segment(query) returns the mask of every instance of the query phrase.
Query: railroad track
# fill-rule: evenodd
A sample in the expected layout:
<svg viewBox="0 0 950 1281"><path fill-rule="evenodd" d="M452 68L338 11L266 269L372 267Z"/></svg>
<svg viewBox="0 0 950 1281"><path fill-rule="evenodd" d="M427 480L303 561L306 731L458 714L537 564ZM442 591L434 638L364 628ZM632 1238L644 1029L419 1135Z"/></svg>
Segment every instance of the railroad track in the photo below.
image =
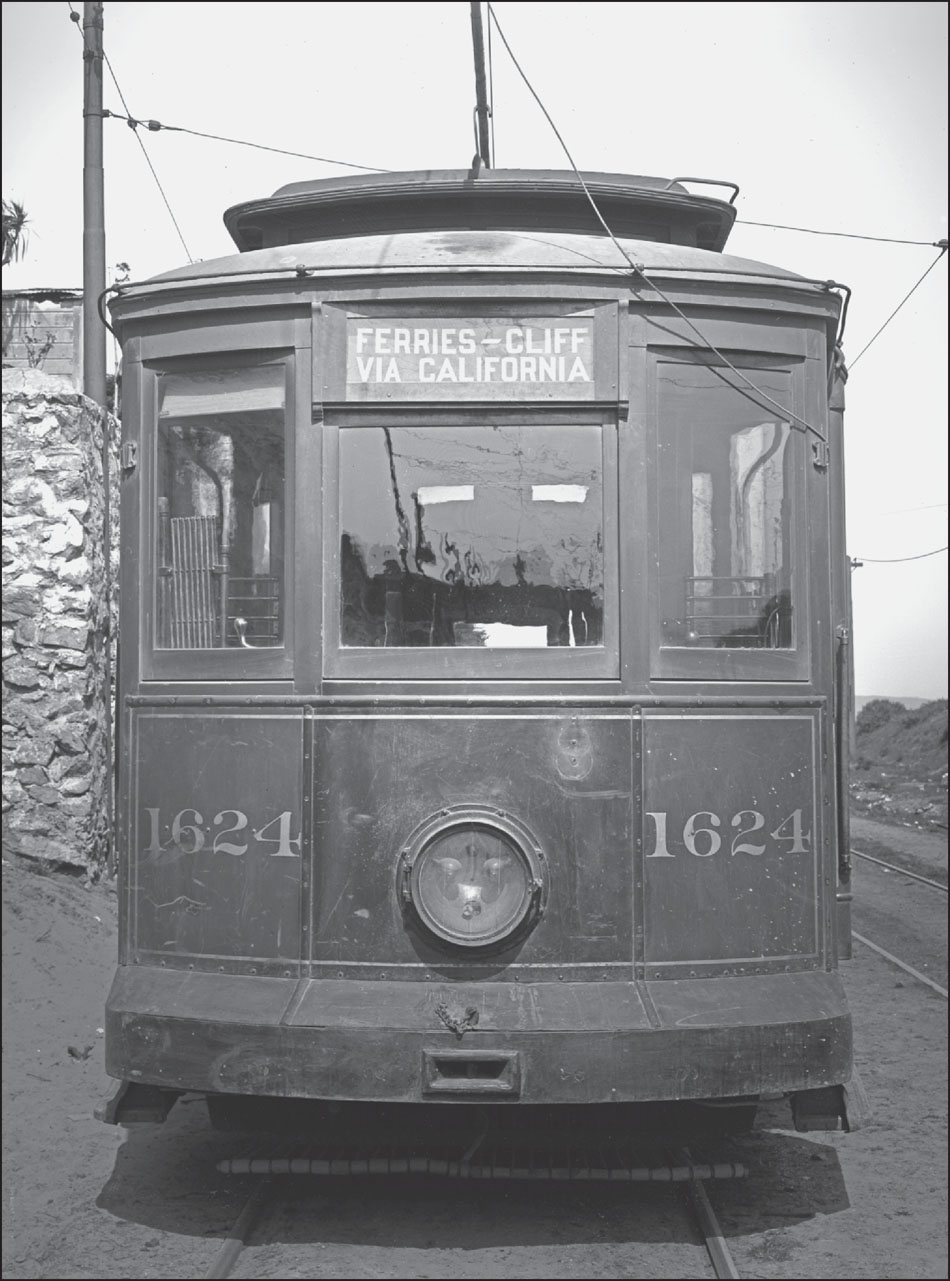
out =
<svg viewBox="0 0 950 1281"><path fill-rule="evenodd" d="M907 962L852 928L852 938L935 992L944 999L948 999L948 990ZM896 874L926 886L935 892L948 895L948 887L935 880L852 847L851 852L852 856L859 858L871 865L891 874Z"/></svg>
<svg viewBox="0 0 950 1281"><path fill-rule="evenodd" d="M948 887L942 883L909 870L904 867L891 863L851 847L851 854L873 864L916 881L923 883L944 894L948 894Z"/></svg>
<svg viewBox="0 0 950 1281"><path fill-rule="evenodd" d="M339 1153L307 1158L239 1158L219 1162L219 1172L260 1176L260 1183L252 1190L204 1277L210 1279L231 1278L245 1248L263 1220L273 1216L281 1204L280 1180L285 1175L352 1176L375 1174L392 1178L404 1174L427 1174L438 1177L484 1180L554 1181L562 1184L599 1182L666 1184L684 1190L683 1204L692 1214L694 1233L705 1248L715 1278L736 1278L740 1276L704 1186L708 1180L745 1177L747 1169L737 1162L695 1163L685 1148L667 1165L634 1165L626 1158L598 1153L559 1153L530 1164L531 1154L496 1150L471 1160L451 1161L390 1151L354 1157Z"/></svg>

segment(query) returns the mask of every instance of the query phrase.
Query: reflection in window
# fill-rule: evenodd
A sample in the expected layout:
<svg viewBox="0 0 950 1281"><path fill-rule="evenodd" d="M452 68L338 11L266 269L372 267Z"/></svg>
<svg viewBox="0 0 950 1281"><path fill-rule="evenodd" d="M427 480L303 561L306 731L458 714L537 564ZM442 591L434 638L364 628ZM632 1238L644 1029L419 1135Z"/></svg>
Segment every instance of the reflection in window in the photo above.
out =
<svg viewBox="0 0 950 1281"><path fill-rule="evenodd" d="M283 642L282 593L284 550L284 366L160 375L157 478L157 559L156 646L163 649L256 648L280 646Z"/></svg>
<svg viewBox="0 0 950 1281"><path fill-rule="evenodd" d="M398 647L421 646L494 647L600 646L603 642L602 428L595 426L355 428L340 432L341 634L343 646Z"/></svg>
<svg viewBox="0 0 950 1281"><path fill-rule="evenodd" d="M662 638L663 645L758 649L787 648L793 645L792 574L790 560L790 425L728 384L735 376L704 365L666 365L660 367L660 456L659 547ZM779 404L788 404L789 374L757 369L750 374L755 384Z"/></svg>

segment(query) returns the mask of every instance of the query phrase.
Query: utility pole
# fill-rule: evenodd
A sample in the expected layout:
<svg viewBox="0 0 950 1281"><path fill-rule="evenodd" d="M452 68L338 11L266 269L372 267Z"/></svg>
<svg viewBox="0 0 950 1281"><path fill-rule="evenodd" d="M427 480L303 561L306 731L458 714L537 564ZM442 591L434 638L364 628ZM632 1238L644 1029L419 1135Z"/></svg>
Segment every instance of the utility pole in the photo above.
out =
<svg viewBox="0 0 950 1281"><path fill-rule="evenodd" d="M491 161L489 135L489 111L485 65L485 55L481 8L480 2L473 0L470 5L475 67L476 93L477 148L476 158L487 168L491 168Z"/></svg>
<svg viewBox="0 0 950 1281"><path fill-rule="evenodd" d="M106 331L98 312L98 301L106 287L105 262L103 149L103 5L101 0L85 0L83 18L84 58L84 86L83 107L84 129L83 208L83 391L86 396L104 408L106 404Z"/></svg>
<svg viewBox="0 0 950 1281"><path fill-rule="evenodd" d="M99 0L84 0L83 12L84 91L83 96L84 152L83 183L83 394L106 411L106 328L99 314L99 301L106 287L105 264L103 141L103 3ZM117 659L117 642L115 637L112 552L111 449L110 418L103 412L102 431L103 534L106 618L103 655L103 685L106 758L111 768L106 781L107 845L107 865L110 872L115 870L114 801L113 666L113 645Z"/></svg>

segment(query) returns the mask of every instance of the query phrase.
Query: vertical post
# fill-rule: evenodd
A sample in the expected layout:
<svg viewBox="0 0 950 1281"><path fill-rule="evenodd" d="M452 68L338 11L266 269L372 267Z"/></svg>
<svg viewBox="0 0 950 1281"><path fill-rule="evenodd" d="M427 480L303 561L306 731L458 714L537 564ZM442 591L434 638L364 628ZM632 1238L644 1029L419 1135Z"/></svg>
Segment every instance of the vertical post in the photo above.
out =
<svg viewBox="0 0 950 1281"><path fill-rule="evenodd" d="M102 408L103 545L105 590L104 670L103 675L104 695L105 747L109 770L106 788L108 835L107 865L110 872L115 870L114 798L113 669L111 649L113 642L113 600L112 577L110 421L107 414L106 365L106 332L97 307L105 286L104 178L103 167L103 5L101 0L85 0L83 8L83 132L84 146L83 175L83 393Z"/></svg>
<svg viewBox="0 0 950 1281"><path fill-rule="evenodd" d="M476 93L477 155L486 168L491 168L491 161L489 137L489 109L487 97L487 86L485 66L485 55L481 8L480 2L473 0L470 5L475 67Z"/></svg>
<svg viewBox="0 0 950 1281"><path fill-rule="evenodd" d="M103 87L103 5L100 0L85 0L83 20L84 52L84 85L83 108L84 130L83 205L83 390L85 395L105 409L106 403L106 332L98 312L98 301L105 288L105 251L102 125Z"/></svg>
<svg viewBox="0 0 950 1281"><path fill-rule="evenodd" d="M846 368L840 347L835 347L832 359L832 374L828 403L828 433L831 450L829 471L832 499L831 553L832 563L832 603L836 618L835 637L836 650L833 677L835 683L834 720L837 805L837 832L838 881L836 897L837 911L837 955L839 960L852 959L851 929L850 764L854 743L854 662L852 638L851 563L846 550L845 494L843 458Z"/></svg>

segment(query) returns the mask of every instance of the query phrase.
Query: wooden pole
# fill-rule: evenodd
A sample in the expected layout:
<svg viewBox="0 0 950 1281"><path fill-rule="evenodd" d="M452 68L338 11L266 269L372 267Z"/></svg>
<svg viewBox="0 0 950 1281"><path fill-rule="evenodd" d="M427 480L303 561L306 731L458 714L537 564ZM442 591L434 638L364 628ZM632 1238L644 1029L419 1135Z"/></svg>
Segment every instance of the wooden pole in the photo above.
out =
<svg viewBox="0 0 950 1281"><path fill-rule="evenodd" d="M83 391L86 396L107 411L106 330L99 313L99 301L106 287L105 261L103 138L103 5L101 0L85 0L83 12L83 48L84 70L83 114L84 157L83 172ZM112 577L110 420L106 412L102 417L103 548L106 607L103 665L105 748L109 768L106 781L105 805L108 825L106 859L109 872L115 872L114 805L113 663L112 648L114 638Z"/></svg>
<svg viewBox="0 0 950 1281"><path fill-rule="evenodd" d="M85 0L83 22L84 50L84 90L83 105L84 127L83 206L83 390L85 395L104 408L106 404L106 331L98 312L98 301L106 287L105 269L104 192L102 135L103 77L103 5L100 0Z"/></svg>

